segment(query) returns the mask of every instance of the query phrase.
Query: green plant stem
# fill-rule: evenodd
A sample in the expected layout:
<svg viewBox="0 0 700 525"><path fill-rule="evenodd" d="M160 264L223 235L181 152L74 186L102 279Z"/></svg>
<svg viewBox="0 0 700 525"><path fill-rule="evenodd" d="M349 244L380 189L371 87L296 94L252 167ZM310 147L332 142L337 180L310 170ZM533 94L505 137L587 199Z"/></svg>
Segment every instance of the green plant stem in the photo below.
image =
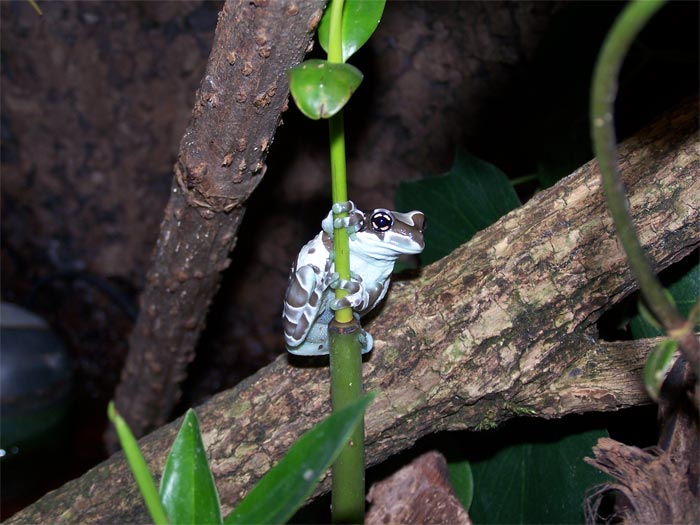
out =
<svg viewBox="0 0 700 525"><path fill-rule="evenodd" d="M41 16L44 14L36 1L37 0L27 0L28 2L39 16Z"/></svg>
<svg viewBox="0 0 700 525"><path fill-rule="evenodd" d="M347 202L346 164L344 126L343 112L342 110L329 119L331 175L332 179L332 197L333 203ZM344 0L333 0L330 5L331 13L329 28L329 39L328 62L342 63L342 17ZM348 280L350 276L349 253L349 242L346 228L334 229L334 254L335 270L342 279ZM335 317L338 322L345 323L350 322L353 317L351 307L336 311ZM339 299L347 294L347 290L337 289L334 296ZM336 219L346 217L347 213L335 214Z"/></svg>
<svg viewBox="0 0 700 525"><path fill-rule="evenodd" d="M335 320L329 325L330 350L331 400L333 413L362 397L362 363L359 339L360 327L350 307L335 312ZM364 519L365 484L364 479L364 424L360 423L332 466L332 522L337 523L362 523ZM332 190L332 199L334 203L347 201L346 165L343 110L329 119ZM342 63L342 28L343 0L333 0L330 5L331 10L328 57L329 62ZM335 270L342 279L350 279L349 244L347 229L334 229L334 256ZM343 298L348 293L344 290L336 290L336 298ZM341 218L347 215L343 213L334 217Z"/></svg>
<svg viewBox="0 0 700 525"><path fill-rule="evenodd" d="M619 72L624 58L633 40L647 22L664 4L666 0L635 0L625 8L608 34L595 66L591 95L591 132L595 154L601 171L603 188L619 239L626 254L629 264L649 307L663 326L668 335L678 339L684 351L684 355L697 375L700 356L697 340L693 333L693 326L679 312L670 300L648 261L639 241L629 212L625 189L619 174L613 117Z"/></svg>
<svg viewBox="0 0 700 525"><path fill-rule="evenodd" d="M343 110L329 119L330 149L332 185L332 199L334 203L347 201L346 165ZM350 279L349 244L348 234L346 228L335 228L334 233L334 256L335 270L341 278L346 280ZM343 308L335 312L335 319L342 324L353 320L352 308ZM335 292L335 297L339 299L347 294L346 290L338 288ZM336 218L347 217L347 213L335 214Z"/></svg>
<svg viewBox="0 0 700 525"><path fill-rule="evenodd" d="M364 519L365 485L364 424L362 420L354 430L347 443L334 463L332 469L332 493L331 497L332 521L336 523L362 523ZM331 347L330 365L331 369L331 401L334 413L359 399L363 395L361 365L361 356L358 338L360 323L354 318L351 323L337 323L334 319L329 326L329 332Z"/></svg>
<svg viewBox="0 0 700 525"><path fill-rule="evenodd" d="M156 525L169 525L169 520L160 498L160 495L136 440L133 435L128 425L115 409L114 403L111 400L108 406L108 415L116 430L123 450L148 510L153 520Z"/></svg>
<svg viewBox="0 0 700 525"><path fill-rule="evenodd" d="M531 182L537 180L538 176L535 174L530 174L532 175L527 175L512 179L511 180L510 182L513 187L523 184Z"/></svg>

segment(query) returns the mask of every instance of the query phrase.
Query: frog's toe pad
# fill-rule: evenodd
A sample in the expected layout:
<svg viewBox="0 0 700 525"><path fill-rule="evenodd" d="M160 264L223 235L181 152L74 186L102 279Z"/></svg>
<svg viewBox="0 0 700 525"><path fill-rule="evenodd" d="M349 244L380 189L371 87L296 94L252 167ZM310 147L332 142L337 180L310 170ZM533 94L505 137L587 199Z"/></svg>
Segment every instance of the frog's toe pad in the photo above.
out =
<svg viewBox="0 0 700 525"><path fill-rule="evenodd" d="M363 354L367 353L372 350L373 346L373 338L369 332L362 330L359 337L361 348L361 353Z"/></svg>
<svg viewBox="0 0 700 525"><path fill-rule="evenodd" d="M341 213L354 211L356 209L354 204L352 201L348 200L349 201L337 202L332 205L332 211L337 214Z"/></svg>

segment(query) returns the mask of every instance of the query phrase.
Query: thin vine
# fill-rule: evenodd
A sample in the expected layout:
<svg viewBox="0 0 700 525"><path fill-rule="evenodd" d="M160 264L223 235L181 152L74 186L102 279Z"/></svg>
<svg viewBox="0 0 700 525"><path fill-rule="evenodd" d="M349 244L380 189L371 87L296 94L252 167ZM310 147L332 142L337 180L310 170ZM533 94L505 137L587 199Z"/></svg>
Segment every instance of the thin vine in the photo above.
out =
<svg viewBox="0 0 700 525"><path fill-rule="evenodd" d="M595 67L591 95L591 132L595 154L601 171L603 188L619 239L625 252L630 266L648 306L671 338L677 340L685 358L698 378L700 369L700 348L694 333L694 321L683 317L670 299L653 270L639 241L629 211L629 206L624 186L619 173L613 115L618 83L619 72L624 58L632 42L651 17L665 4L665 0L634 0L623 11L608 34Z"/></svg>

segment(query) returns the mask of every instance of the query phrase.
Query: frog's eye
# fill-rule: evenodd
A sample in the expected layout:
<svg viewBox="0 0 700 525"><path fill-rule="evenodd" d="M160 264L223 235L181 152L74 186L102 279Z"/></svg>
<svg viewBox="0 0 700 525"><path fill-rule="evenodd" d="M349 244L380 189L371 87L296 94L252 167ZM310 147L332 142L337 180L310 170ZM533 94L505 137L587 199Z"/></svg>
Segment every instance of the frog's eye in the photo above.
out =
<svg viewBox="0 0 700 525"><path fill-rule="evenodd" d="M379 232L386 232L392 227L393 223L393 218L389 212L382 210L378 210L371 215L370 222L371 226L374 231Z"/></svg>

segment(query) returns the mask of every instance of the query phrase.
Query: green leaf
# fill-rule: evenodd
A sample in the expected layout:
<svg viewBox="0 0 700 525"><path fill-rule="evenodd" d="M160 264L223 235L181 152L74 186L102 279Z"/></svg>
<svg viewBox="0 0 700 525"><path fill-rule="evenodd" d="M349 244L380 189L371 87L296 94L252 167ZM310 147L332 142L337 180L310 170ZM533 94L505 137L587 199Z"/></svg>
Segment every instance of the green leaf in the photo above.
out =
<svg viewBox="0 0 700 525"><path fill-rule="evenodd" d="M463 461L448 462L449 477L453 488L462 506L468 511L472 503L474 491L474 480L470 462L464 459Z"/></svg>
<svg viewBox="0 0 700 525"><path fill-rule="evenodd" d="M582 458L591 453L591 448L600 437L608 436L605 431L593 430L579 434L569 435L555 442L521 443L503 449L487 460L471 463L476 490L469 515L475 523L534 523L584 523L582 502L587 488L608 479L604 474L583 462Z"/></svg>
<svg viewBox="0 0 700 525"><path fill-rule="evenodd" d="M645 387L650 396L654 401L658 400L660 390L665 379L674 362L673 356L678 348L678 341L672 339L668 339L661 342L651 353L647 359L644 370L644 381Z"/></svg>
<svg viewBox="0 0 700 525"><path fill-rule="evenodd" d="M682 276L671 282L666 278L662 279L674 301L679 311L684 317L688 317L694 305L696 305L700 296L700 264L695 263L684 271ZM649 314L641 312L631 319L629 323L630 332L635 339L653 337L664 335L662 331L655 322L645 318ZM684 262L679 263L683 266Z"/></svg>
<svg viewBox="0 0 700 525"><path fill-rule="evenodd" d="M520 202L507 177L496 167L462 151L458 151L452 168L446 174L420 180L400 183L395 196L396 209L401 210L419 209L425 213L428 227L425 232L425 249L421 256L421 263L428 264L445 256L472 237L476 232L485 228L513 209L519 206Z"/></svg>
<svg viewBox="0 0 700 525"><path fill-rule="evenodd" d="M371 393L333 414L300 437L278 464L267 473L224 521L227 524L269 524L286 522L311 494L322 476L339 454L355 427L363 419L364 411L375 396Z"/></svg>
<svg viewBox="0 0 700 525"><path fill-rule="evenodd" d="M288 71L290 79L290 90L294 100L302 113L309 118L316 120L323 118L329 118L341 110L348 101L363 79L362 73L356 68L348 64L331 63L321 59L310 59L296 66Z"/></svg>
<svg viewBox="0 0 700 525"><path fill-rule="evenodd" d="M186 413L179 431L167 458L160 486L160 496L168 514L175 524L222 524L219 499L213 476L210 470L195 412L190 408Z"/></svg>
<svg viewBox="0 0 700 525"><path fill-rule="evenodd" d="M385 5L385 0L345 0L343 7L342 32L342 57L343 63L369 40L379 24ZM327 53L329 48L330 7L327 7L319 25L318 31L319 43Z"/></svg>
<svg viewBox="0 0 700 525"><path fill-rule="evenodd" d="M115 427L120 443L151 517L156 525L167 525L169 521L158 494L154 480L150 472L136 440L126 422L118 413L115 408L114 404L111 400L108 406L108 417Z"/></svg>

